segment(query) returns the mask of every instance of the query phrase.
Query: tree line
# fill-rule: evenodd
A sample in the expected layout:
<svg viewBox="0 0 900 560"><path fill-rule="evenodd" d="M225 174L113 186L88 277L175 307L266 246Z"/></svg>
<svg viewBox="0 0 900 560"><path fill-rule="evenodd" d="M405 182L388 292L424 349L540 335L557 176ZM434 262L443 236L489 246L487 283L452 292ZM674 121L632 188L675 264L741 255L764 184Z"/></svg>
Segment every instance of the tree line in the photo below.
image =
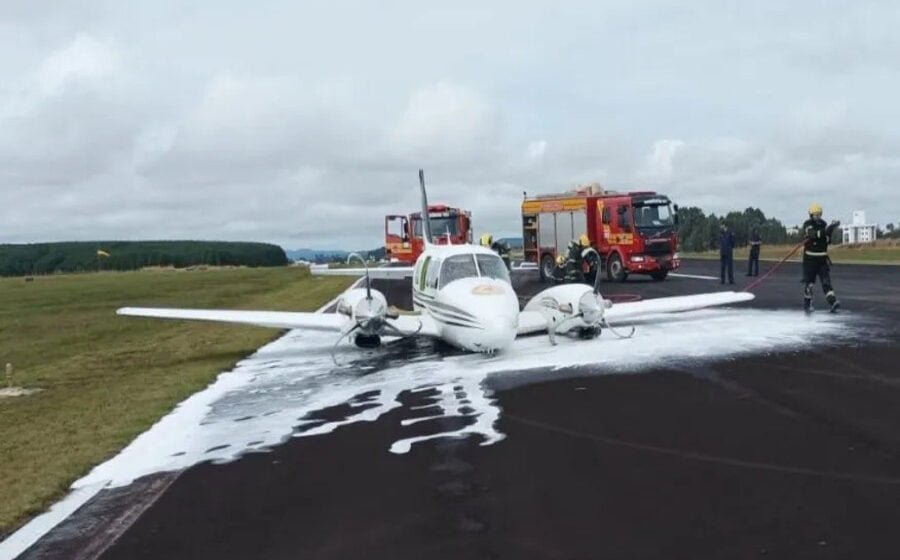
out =
<svg viewBox="0 0 900 560"><path fill-rule="evenodd" d="M686 251L705 251L717 248L721 225L723 222L734 232L737 246L744 246L748 244L753 230L757 229L763 242L767 244L799 243L799 234L789 233L786 227L776 218L767 218L761 209L749 207L742 211L733 211L721 216L714 214L706 215L701 208L693 207L679 208L678 238L681 248ZM836 233L835 240L840 236Z"/></svg>
<svg viewBox="0 0 900 560"><path fill-rule="evenodd" d="M285 265L289 262L282 248L273 244L246 242L187 241L103 241L99 242L66 242L23 244L0 244L0 276L21 276L67 272L81 272L101 270L134 270L146 267L173 267L180 268L199 265L260 267Z"/></svg>

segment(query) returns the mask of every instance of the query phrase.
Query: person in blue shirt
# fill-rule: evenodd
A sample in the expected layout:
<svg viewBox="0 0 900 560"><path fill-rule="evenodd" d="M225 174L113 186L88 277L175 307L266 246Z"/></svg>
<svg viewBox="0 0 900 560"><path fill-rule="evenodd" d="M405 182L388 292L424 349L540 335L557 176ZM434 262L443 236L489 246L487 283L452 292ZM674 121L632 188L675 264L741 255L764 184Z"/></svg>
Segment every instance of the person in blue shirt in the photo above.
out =
<svg viewBox="0 0 900 560"><path fill-rule="evenodd" d="M721 284L725 284L727 269L729 284L734 284L733 255L733 251L735 246L735 237L733 232L723 223L721 226L721 231L719 239L720 259L720 270Z"/></svg>
<svg viewBox="0 0 900 560"><path fill-rule="evenodd" d="M761 243L761 238L757 229L755 227L752 231L750 238L750 249L748 265L748 271L747 276L759 276L759 258Z"/></svg>

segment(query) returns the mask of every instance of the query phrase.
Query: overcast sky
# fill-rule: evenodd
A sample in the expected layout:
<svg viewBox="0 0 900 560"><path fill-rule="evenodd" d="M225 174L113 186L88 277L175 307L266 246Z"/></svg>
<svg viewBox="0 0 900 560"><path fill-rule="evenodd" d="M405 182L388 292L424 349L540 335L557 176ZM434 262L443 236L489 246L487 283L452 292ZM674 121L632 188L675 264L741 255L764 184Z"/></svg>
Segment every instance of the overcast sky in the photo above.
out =
<svg viewBox="0 0 900 560"><path fill-rule="evenodd" d="M425 167L432 199L472 209L478 232L519 235L521 193L561 191L577 183L598 181L610 188L657 189L679 203L717 212L756 206L790 224L801 222L810 201L823 203L827 217L847 220L852 209L865 209L871 222L900 222L900 13L894 1L690 2L485 2L438 2L99 1L0 0L0 242L88 239L219 239L272 241L288 247L367 248L383 243L383 214L416 210L417 168Z"/></svg>

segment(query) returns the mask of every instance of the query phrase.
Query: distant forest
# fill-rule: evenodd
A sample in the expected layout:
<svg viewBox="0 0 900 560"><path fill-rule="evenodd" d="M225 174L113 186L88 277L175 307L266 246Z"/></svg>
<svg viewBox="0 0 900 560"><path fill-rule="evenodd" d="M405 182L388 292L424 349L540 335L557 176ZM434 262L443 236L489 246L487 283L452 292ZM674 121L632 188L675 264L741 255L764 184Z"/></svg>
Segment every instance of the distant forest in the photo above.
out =
<svg viewBox="0 0 900 560"><path fill-rule="evenodd" d="M0 276L15 276L103 270L134 270L146 267L159 266L180 268L197 265L262 267L287 265L288 261L283 249L276 245L261 243L238 242L190 241L101 241L95 242L68 242L25 244L0 244Z"/></svg>
<svg viewBox="0 0 900 560"><path fill-rule="evenodd" d="M721 224L726 223L735 234L736 244L741 247L748 244L751 233L754 228L758 229L761 238L765 244L779 244L799 242L798 234L789 234L786 227L777 219L767 218L761 209L749 207L742 212L733 211L721 217L714 214L706 215L700 208L694 207L679 208L678 215L679 219L678 232L679 242L682 249L688 251L704 251L717 248ZM839 242L840 232L833 237Z"/></svg>

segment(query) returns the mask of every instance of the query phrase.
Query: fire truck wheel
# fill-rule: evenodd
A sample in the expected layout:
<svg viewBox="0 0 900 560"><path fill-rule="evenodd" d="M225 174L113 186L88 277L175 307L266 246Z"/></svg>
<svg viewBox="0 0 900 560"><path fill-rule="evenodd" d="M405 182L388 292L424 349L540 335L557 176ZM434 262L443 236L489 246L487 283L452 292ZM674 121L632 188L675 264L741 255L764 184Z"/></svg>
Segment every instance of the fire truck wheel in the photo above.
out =
<svg viewBox="0 0 900 560"><path fill-rule="evenodd" d="M609 258L607 269L607 277L610 281L623 282L627 279L628 273L623 264L619 255L614 253Z"/></svg>
<svg viewBox="0 0 900 560"><path fill-rule="evenodd" d="M651 278L655 281L663 281L667 277L668 271L666 270L662 270L664 271L659 271L651 273Z"/></svg>
<svg viewBox="0 0 900 560"><path fill-rule="evenodd" d="M541 258L540 273L541 282L549 283L553 281L554 277L555 263L552 255L546 254Z"/></svg>

